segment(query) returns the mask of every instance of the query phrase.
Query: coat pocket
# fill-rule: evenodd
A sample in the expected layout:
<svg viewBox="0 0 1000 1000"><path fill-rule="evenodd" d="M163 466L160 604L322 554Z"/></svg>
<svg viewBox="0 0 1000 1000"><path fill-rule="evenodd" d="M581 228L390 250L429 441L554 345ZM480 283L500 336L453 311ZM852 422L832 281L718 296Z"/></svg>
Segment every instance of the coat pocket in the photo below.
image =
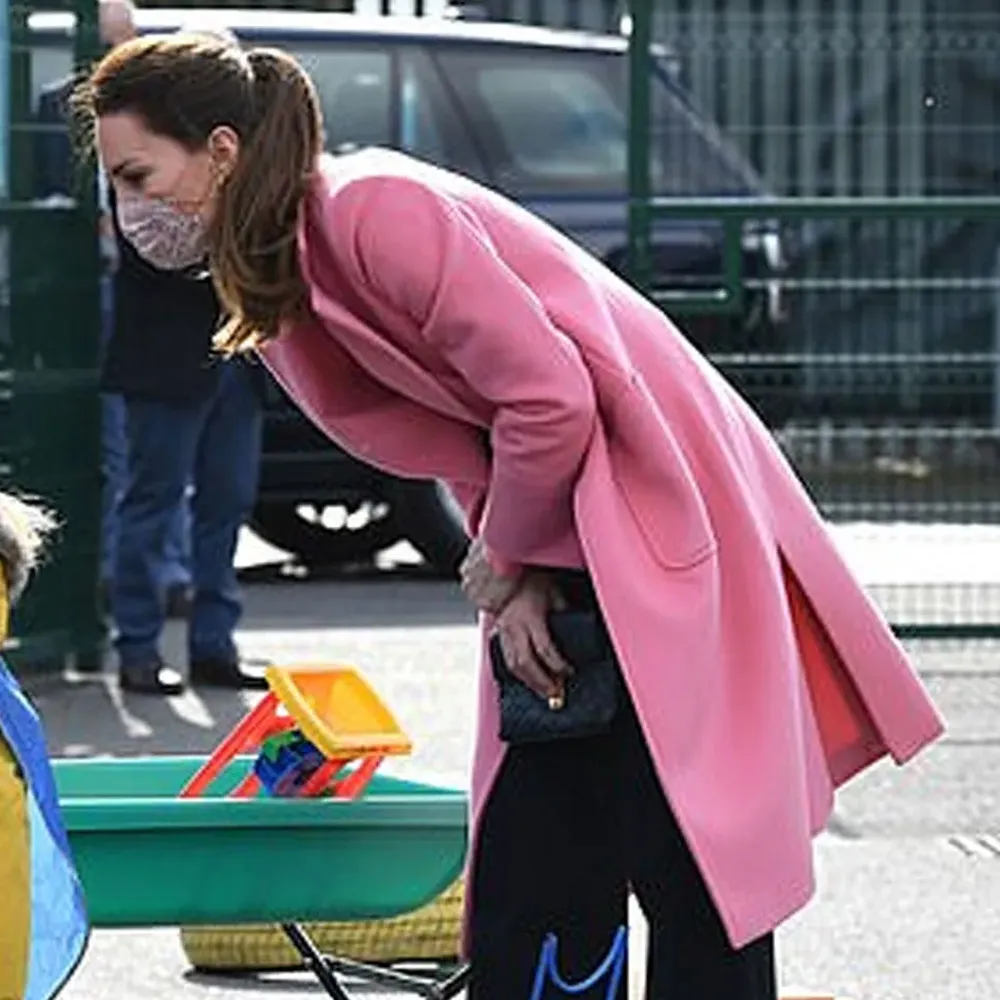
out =
<svg viewBox="0 0 1000 1000"><path fill-rule="evenodd" d="M717 553L717 542L704 505L698 493L678 488L678 484L664 476L644 475L632 465L623 462L621 470L616 475L624 501L648 544L651 553L661 565L670 570L690 569Z"/></svg>
<svg viewBox="0 0 1000 1000"><path fill-rule="evenodd" d="M668 426L642 406L633 405L621 412L609 445L610 460L618 491L645 539L654 558L668 570L683 570L697 565L717 553L717 540L701 490L688 461Z"/></svg>

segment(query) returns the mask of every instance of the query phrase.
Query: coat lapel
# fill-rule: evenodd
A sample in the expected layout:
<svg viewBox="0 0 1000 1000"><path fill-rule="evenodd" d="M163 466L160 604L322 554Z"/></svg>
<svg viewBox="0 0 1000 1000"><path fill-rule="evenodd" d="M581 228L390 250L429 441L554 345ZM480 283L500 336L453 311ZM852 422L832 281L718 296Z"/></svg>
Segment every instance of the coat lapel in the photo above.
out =
<svg viewBox="0 0 1000 1000"><path fill-rule="evenodd" d="M321 222L313 225L308 207L298 230L299 257L304 277L310 290L310 304L315 315L329 330L337 330L337 341L359 366L384 386L443 415L462 422L486 425L486 421L453 393L433 374L399 347L385 328L385 306L342 278L328 243L332 236ZM332 179L329 174L335 169L331 161L324 160L324 178L318 196L325 200ZM397 317L396 322L403 323L413 322L407 317Z"/></svg>

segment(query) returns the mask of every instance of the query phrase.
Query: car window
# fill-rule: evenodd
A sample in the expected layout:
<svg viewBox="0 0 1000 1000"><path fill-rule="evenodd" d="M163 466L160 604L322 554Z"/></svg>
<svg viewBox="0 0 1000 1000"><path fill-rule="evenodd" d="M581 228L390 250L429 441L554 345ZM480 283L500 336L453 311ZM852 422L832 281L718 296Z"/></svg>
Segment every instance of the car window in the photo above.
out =
<svg viewBox="0 0 1000 1000"><path fill-rule="evenodd" d="M439 163L446 159L447 151L426 81L412 53L403 53L400 60L400 147L417 156Z"/></svg>
<svg viewBox="0 0 1000 1000"><path fill-rule="evenodd" d="M61 37L48 36L33 42L31 49L30 66L31 106L36 109L39 97L43 90L58 81L63 80L71 74L73 67L72 37L67 34Z"/></svg>
<svg viewBox="0 0 1000 1000"><path fill-rule="evenodd" d="M399 49L400 103L400 147L408 153L479 180L487 179L483 161L465 123L459 114L454 100L423 47L408 45Z"/></svg>
<svg viewBox="0 0 1000 1000"><path fill-rule="evenodd" d="M391 55L384 50L324 45L310 45L297 42L285 43L278 41L277 45L292 54L310 74L320 96L326 130L326 148L332 152L345 152L351 149L374 145L391 145L394 138L392 124L392 88Z"/></svg>
<svg viewBox="0 0 1000 1000"><path fill-rule="evenodd" d="M760 193L763 187L762 179L733 140L726 136L717 124L700 111L673 75L657 74L652 81L651 104L652 184L657 193L667 195L700 196L732 195ZM627 90L627 69L622 69L622 88Z"/></svg>
<svg viewBox="0 0 1000 1000"><path fill-rule="evenodd" d="M623 140L626 129L625 114L600 79L578 67L495 66L482 68L477 75L478 90L501 134L514 166L521 173L546 181L577 181L590 182L621 174L627 168L627 145Z"/></svg>
<svg viewBox="0 0 1000 1000"><path fill-rule="evenodd" d="M625 192L628 169L628 59L618 53L547 50L530 51L506 46L442 49L437 56L441 69L467 108L468 116L488 144L497 183L516 192L557 194L570 191ZM660 193L700 194L745 192L754 177L710 123L702 121L673 83L657 75L653 81L652 107L654 139L651 162L653 186Z"/></svg>

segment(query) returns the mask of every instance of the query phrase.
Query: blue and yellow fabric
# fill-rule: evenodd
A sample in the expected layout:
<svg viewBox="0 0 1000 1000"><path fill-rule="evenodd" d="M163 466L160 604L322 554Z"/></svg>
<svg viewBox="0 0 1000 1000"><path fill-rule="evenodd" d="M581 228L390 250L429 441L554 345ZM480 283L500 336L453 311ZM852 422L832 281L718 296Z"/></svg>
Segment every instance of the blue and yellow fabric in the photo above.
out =
<svg viewBox="0 0 1000 1000"><path fill-rule="evenodd" d="M56 788L39 717L0 658L0 901L0 1000L49 1000L62 988L83 956L89 932L82 889L76 872L60 812ZM9 608L6 582L0 570L0 646L6 636Z"/></svg>

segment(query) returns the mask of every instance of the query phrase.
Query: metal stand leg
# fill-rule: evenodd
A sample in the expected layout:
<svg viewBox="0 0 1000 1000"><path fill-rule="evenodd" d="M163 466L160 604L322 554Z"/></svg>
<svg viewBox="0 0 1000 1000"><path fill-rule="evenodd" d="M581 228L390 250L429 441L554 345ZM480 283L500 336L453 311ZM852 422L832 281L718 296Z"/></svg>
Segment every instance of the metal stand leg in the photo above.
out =
<svg viewBox="0 0 1000 1000"><path fill-rule="evenodd" d="M323 955L301 925L297 923L283 923L282 929L302 958L305 966L311 971L333 1000L352 1000L340 983L336 973L348 974L371 983L397 989L430 1000L451 1000L465 988L470 976L470 965L464 965L446 979L438 980L407 974L388 968L336 957Z"/></svg>
<svg viewBox="0 0 1000 1000"><path fill-rule="evenodd" d="M443 981L440 985L440 991L438 1000L451 1000L459 994L465 987L470 979L471 971L471 965L467 963L460 967L454 974Z"/></svg>
<svg viewBox="0 0 1000 1000"><path fill-rule="evenodd" d="M309 936L299 924L290 922L281 925L284 932L301 956L306 967L311 971L333 1000L350 1000L350 998L340 985L334 973Z"/></svg>
<svg viewBox="0 0 1000 1000"><path fill-rule="evenodd" d="M428 977L406 974L390 968L380 967L332 956L326 956L326 960L335 970L381 986L392 988L430 1000L450 1000L463 989L469 979L469 967L465 966L443 981L435 980Z"/></svg>

